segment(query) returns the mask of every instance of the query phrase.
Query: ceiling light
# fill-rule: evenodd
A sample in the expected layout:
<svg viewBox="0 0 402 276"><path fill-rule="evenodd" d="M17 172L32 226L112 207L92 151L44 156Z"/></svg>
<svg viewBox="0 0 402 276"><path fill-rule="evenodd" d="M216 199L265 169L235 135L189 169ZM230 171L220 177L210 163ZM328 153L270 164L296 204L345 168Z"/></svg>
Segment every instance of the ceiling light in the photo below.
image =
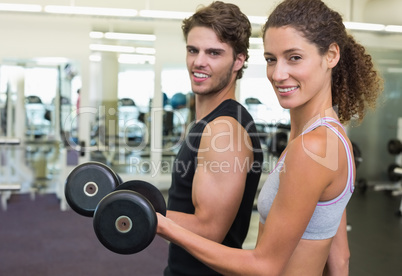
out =
<svg viewBox="0 0 402 276"><path fill-rule="evenodd" d="M151 64L155 64L155 58L154 56L146 55L120 54L118 60L119 63L128 64L147 64L145 63Z"/></svg>
<svg viewBox="0 0 402 276"><path fill-rule="evenodd" d="M134 17L138 14L137 10L131 9L106 8L94 7L71 6L61 6L49 5L45 7L45 12L51 13L64 14L87 15L105 16L128 17Z"/></svg>
<svg viewBox="0 0 402 276"><path fill-rule="evenodd" d="M32 59L39 65L50 65L59 64L68 63L69 60L67 58L61 57L41 57L37 58Z"/></svg>
<svg viewBox="0 0 402 276"><path fill-rule="evenodd" d="M402 26L400 25L390 25L376 24L368 23L350 22L344 22L344 24L347 29L356 30L375 31L381 31L402 33Z"/></svg>
<svg viewBox="0 0 402 276"><path fill-rule="evenodd" d="M135 52L139 54L143 54L154 55L156 52L155 48L143 47L137 47L135 50Z"/></svg>
<svg viewBox="0 0 402 276"><path fill-rule="evenodd" d="M105 35L101 32L97 32L91 31L93 32L90 32L89 36L91 37L89 38L98 39L105 37L103 36Z"/></svg>
<svg viewBox="0 0 402 276"><path fill-rule="evenodd" d="M390 73L395 73L399 74L402 73L402 68L387 68L387 72Z"/></svg>
<svg viewBox="0 0 402 276"><path fill-rule="evenodd" d="M356 30L376 31L384 31L385 27L385 25L381 24L363 23L357 22L344 22L344 24L347 29Z"/></svg>
<svg viewBox="0 0 402 276"><path fill-rule="evenodd" d="M390 32L397 32L402 33L402 26L398 25L388 25L385 27L385 31Z"/></svg>
<svg viewBox="0 0 402 276"><path fill-rule="evenodd" d="M149 41L154 41L156 40L156 36L154 35L148 34L144 34L124 33L120 33L110 32L106 32L104 35L104 37L108 39L126 40L130 40Z"/></svg>
<svg viewBox="0 0 402 276"><path fill-rule="evenodd" d="M129 53L133 53L135 52L135 48L130 46L120 46L112 45L94 44L90 44L89 48L93 51L99 51L114 52Z"/></svg>
<svg viewBox="0 0 402 276"><path fill-rule="evenodd" d="M190 12L185 12L171 11L151 10L141 10L138 14L142 17L156 18L169 19L179 19L181 20L190 17L194 13Z"/></svg>
<svg viewBox="0 0 402 276"><path fill-rule="evenodd" d="M40 12L42 11L42 7L39 5L20 4L1 3L0 4L0 10L3 11L8 11L27 12Z"/></svg>

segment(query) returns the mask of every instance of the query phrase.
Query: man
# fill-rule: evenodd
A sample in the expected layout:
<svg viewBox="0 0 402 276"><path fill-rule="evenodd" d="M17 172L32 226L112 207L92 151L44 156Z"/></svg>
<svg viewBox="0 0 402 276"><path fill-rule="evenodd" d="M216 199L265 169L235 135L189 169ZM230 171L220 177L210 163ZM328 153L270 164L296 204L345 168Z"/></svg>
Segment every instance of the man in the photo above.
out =
<svg viewBox="0 0 402 276"><path fill-rule="evenodd" d="M246 16L234 5L217 1L199 10L191 17L183 21L182 27L187 46L186 60L193 92L195 94L196 122L192 126L174 162L171 187L169 193L167 217L191 231L210 239L232 247L241 248L247 234L255 196L261 174L263 157L256 129L252 117L235 99L236 80L241 78L248 56L249 38L251 34L251 26ZM170 243L168 265L164 275L219 275L177 246Z"/></svg>

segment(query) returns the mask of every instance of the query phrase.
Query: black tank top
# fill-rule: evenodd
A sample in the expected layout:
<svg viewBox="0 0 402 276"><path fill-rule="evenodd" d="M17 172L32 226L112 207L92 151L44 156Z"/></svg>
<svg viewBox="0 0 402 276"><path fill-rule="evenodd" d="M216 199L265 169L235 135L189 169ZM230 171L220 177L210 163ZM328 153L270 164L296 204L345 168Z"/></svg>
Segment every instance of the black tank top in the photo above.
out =
<svg viewBox="0 0 402 276"><path fill-rule="evenodd" d="M245 189L240 207L233 223L222 244L230 247L241 248L248 231L254 201L262 170L263 155L261 149L260 141L257 132L253 119L246 109L240 104L233 100L226 100L220 104L217 108L201 120L192 126L175 159L172 170L172 184L169 190L168 209L185 213L194 214L195 208L192 203L192 183L196 167L197 153L205 126L218 117L225 116L229 116L235 118L243 127L248 133L251 139L254 153L254 162L252 168L247 175ZM169 250L168 266L165 271L165 275L220 275L200 262L180 247L170 243Z"/></svg>

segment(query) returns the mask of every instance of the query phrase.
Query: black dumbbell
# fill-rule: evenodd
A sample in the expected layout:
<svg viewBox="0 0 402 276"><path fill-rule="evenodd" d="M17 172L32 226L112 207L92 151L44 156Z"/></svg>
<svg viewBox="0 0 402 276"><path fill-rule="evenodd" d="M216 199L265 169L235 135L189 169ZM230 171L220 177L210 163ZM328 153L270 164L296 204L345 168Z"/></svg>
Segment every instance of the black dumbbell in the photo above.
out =
<svg viewBox="0 0 402 276"><path fill-rule="evenodd" d="M78 213L84 216L92 217L96 207L102 198L114 191L121 182L121 178L107 166L99 162L87 162L77 166L71 171L66 180L65 187L65 194L66 200L71 208Z"/></svg>
<svg viewBox="0 0 402 276"><path fill-rule="evenodd" d="M93 224L94 230L99 241L108 249L116 253L123 254L134 254L146 248L153 240L156 234L157 220L156 211L166 216L166 202L161 192L153 185L147 182L138 180L132 180L123 183L117 187L115 191L104 197L98 204L94 213Z"/></svg>
<svg viewBox="0 0 402 276"><path fill-rule="evenodd" d="M400 140L396 139L391 139L388 143L388 152L393 155L398 155L398 154L402 153L402 142Z"/></svg>
<svg viewBox="0 0 402 276"><path fill-rule="evenodd" d="M390 164L388 168L388 176L391 182L397 182L401 180L402 178L402 167L396 164Z"/></svg>
<svg viewBox="0 0 402 276"><path fill-rule="evenodd" d="M121 183L122 179L107 166L98 162L88 162L80 165L73 169L67 178L65 188L65 193L66 199L72 209L83 216L94 217L93 222L93 226L96 234L101 243L107 248L114 252L122 254L132 254L141 251L151 243L155 236L157 223L156 212L166 215L166 202L161 192L153 185L147 182L138 180L134 180Z"/></svg>

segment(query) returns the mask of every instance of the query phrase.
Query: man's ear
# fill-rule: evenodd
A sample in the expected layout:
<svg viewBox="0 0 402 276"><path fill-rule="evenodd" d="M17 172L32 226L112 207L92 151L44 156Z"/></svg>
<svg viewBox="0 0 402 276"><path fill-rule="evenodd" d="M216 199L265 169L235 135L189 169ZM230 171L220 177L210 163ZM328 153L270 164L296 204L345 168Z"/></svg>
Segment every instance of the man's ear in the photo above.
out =
<svg viewBox="0 0 402 276"><path fill-rule="evenodd" d="M334 43L332 43L329 47L327 54L327 59L328 67L330 68L334 68L337 64L339 62L340 56L340 49L338 44Z"/></svg>
<svg viewBox="0 0 402 276"><path fill-rule="evenodd" d="M239 71L243 66L245 62L246 56L243 54L241 53L236 56L235 63L233 69L235 71Z"/></svg>

